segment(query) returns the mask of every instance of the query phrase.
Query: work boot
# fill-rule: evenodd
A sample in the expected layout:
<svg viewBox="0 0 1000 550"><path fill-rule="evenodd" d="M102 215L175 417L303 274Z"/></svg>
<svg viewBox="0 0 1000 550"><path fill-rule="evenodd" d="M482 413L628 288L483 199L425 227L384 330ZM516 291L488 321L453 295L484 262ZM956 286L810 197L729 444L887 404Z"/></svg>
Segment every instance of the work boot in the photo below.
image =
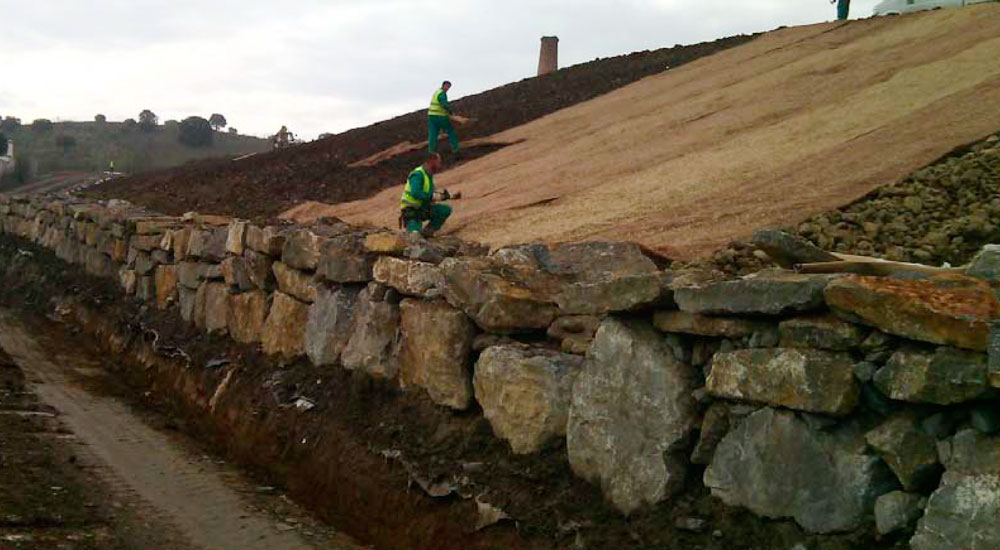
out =
<svg viewBox="0 0 1000 550"><path fill-rule="evenodd" d="M426 238L430 238L433 237L437 230L437 229L428 226L424 228L420 231L421 235Z"/></svg>

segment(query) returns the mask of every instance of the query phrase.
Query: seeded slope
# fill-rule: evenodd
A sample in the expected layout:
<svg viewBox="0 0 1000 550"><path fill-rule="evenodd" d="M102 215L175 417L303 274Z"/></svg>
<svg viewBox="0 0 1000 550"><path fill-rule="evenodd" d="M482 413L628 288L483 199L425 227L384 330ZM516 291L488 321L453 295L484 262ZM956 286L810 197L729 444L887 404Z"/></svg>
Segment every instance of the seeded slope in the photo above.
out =
<svg viewBox="0 0 1000 550"><path fill-rule="evenodd" d="M701 256L735 238L745 238L759 226L797 223L814 214L837 208L928 164L958 146L980 139L1000 126L1000 5L991 5L844 23L833 23L777 30L749 43L648 78L611 93L494 136L503 141L525 141L440 175L439 184L465 193L449 226L461 236L497 245L535 240L606 239L638 241L682 260ZM394 226L399 189L394 187L368 200L322 208L308 204L300 213L338 216L351 221Z"/></svg>

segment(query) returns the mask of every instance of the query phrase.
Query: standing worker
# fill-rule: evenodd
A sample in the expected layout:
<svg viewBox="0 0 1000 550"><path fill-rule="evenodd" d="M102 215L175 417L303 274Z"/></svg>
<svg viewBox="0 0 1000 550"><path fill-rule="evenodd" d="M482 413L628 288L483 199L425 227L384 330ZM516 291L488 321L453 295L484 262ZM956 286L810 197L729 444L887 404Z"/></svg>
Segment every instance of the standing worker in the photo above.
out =
<svg viewBox="0 0 1000 550"><path fill-rule="evenodd" d="M847 20L849 16L850 0L831 0L830 4L837 3L838 20Z"/></svg>
<svg viewBox="0 0 1000 550"><path fill-rule="evenodd" d="M443 225L453 211L450 206L434 202L435 189L433 175L443 167L442 157L437 153L432 153L422 165L416 168L409 174L400 203L401 212L400 219L400 226L405 228L407 232L418 232L427 237L433 236ZM453 198L447 190L442 190L439 194L441 200L447 200ZM429 222L426 227L422 226L425 221ZM461 196L456 194L454 198Z"/></svg>
<svg viewBox="0 0 1000 550"><path fill-rule="evenodd" d="M448 81L444 81L441 86L432 97L428 113L429 137L429 152L433 155L437 150L437 145L440 131L446 130L453 154L457 154L459 150L459 143L457 135L452 125L450 117L454 113L446 94L450 89L452 84Z"/></svg>

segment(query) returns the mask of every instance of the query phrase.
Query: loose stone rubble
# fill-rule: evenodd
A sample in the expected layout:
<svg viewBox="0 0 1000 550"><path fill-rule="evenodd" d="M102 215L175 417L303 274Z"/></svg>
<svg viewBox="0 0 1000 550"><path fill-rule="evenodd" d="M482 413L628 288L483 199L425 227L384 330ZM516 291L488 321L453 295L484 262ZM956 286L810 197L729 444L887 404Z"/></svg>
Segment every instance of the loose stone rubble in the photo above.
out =
<svg viewBox="0 0 1000 550"><path fill-rule="evenodd" d="M260 227L249 222L195 214L169 218L117 201L113 205L72 199L0 197L0 230L51 249L61 259L119 283L123 299L136 300L280 358L292 370L299 361L360 372L463 415L481 414L513 453L563 452L574 474L596 485L616 511L630 516L678 497L698 465L705 467L702 482L721 500L767 518L789 518L810 534L877 529L882 535L911 538L914 550L1000 548L1000 347L999 254L995 246L985 249L963 276L902 278L799 274L772 268L740 279L721 280L714 273L660 268L668 262L625 243L528 244L494 250L449 238L433 239L348 226L340 222ZM794 248L796 258L828 259L828 253L775 232L758 236L776 251Z"/></svg>

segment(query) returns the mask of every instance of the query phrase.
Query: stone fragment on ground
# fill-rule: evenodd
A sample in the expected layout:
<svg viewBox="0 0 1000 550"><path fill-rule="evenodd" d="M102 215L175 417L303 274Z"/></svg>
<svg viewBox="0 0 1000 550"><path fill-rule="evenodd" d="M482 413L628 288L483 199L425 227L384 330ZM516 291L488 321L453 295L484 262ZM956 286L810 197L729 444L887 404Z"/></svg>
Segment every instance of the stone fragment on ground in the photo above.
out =
<svg viewBox="0 0 1000 550"><path fill-rule="evenodd" d="M550 441L565 436L573 383L582 366L583 358L542 349L528 349L510 346L495 346L484 350L474 369L473 385L477 402L482 406L484 415L498 437L507 441L515 454L527 454L539 451Z"/></svg>
<svg viewBox="0 0 1000 550"><path fill-rule="evenodd" d="M698 417L691 393L695 388L693 368L676 360L662 335L647 323L612 319L604 320L596 334L584 367L574 384L567 434L567 447L570 465L577 475L601 487L605 496L618 510L627 515L669 498L682 488L685 479L689 439Z"/></svg>
<svg viewBox="0 0 1000 550"><path fill-rule="evenodd" d="M808 349L774 348L770 349L750 349L716 354L713 359L711 372L707 379L706 388L711 395L722 398L749 401L810 412L843 416L851 412L859 402L860 387L853 373L853 360L849 354Z"/></svg>
<svg viewBox="0 0 1000 550"><path fill-rule="evenodd" d="M792 518L810 533L832 533L856 529L869 521L877 498L897 487L893 473L876 457L865 453L864 433L853 423L844 424L829 432L816 431L791 412L764 408L746 418L721 441L704 476L704 482L714 495L730 505L746 507L759 516L771 518Z"/></svg>

